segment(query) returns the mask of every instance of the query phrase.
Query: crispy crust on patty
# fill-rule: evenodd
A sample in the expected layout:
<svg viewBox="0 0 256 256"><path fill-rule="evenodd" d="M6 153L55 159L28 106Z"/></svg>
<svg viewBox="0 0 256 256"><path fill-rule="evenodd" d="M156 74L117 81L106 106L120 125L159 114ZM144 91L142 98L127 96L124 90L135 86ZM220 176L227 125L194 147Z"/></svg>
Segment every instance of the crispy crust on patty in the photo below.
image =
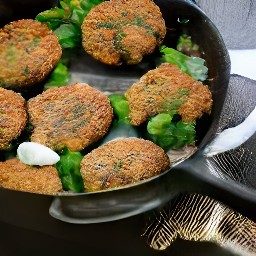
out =
<svg viewBox="0 0 256 256"><path fill-rule="evenodd" d="M152 142L147 140L135 138L127 138L123 139L119 139L111 141L95 149L84 157L81 163L81 174L83 178L85 189L89 192L109 189L135 183L159 174L166 170L170 167L170 162L168 157L163 150L163 149Z"/></svg>
<svg viewBox="0 0 256 256"><path fill-rule="evenodd" d="M0 150L7 150L11 142L18 137L25 128L27 120L27 114L25 104L25 99L20 95L11 90L3 89L5 88L0 88Z"/></svg>
<svg viewBox="0 0 256 256"><path fill-rule="evenodd" d="M0 31L0 86L7 88L11 88L16 90L36 84L42 81L53 69L61 57L62 53L62 50L57 38L52 31L48 29L47 25L35 20L29 19L24 19L20 20L14 21L4 26Z"/></svg>
<svg viewBox="0 0 256 256"><path fill-rule="evenodd" d="M137 64L142 60L143 56L152 53L157 46L161 44L165 36L166 32L165 22L158 6L151 0L110 0L93 7L84 20L82 27L82 44L86 52L96 59L106 64L113 65L119 65L125 62L128 64Z"/></svg>
<svg viewBox="0 0 256 256"><path fill-rule="evenodd" d="M58 175L56 167L50 166L44 166L40 167L36 166L30 166L23 163L17 159L11 159L4 162L0 162L0 187L15 190L33 193L52 195L56 195L59 192L63 192L61 181Z"/></svg>
<svg viewBox="0 0 256 256"><path fill-rule="evenodd" d="M65 146L71 151L80 151L92 143L102 138L107 132L111 124L113 116L113 111L109 100L105 94L87 84L77 83L72 85L56 88L51 88L36 97L32 98L28 101L28 108L30 123L35 127L31 136L31 141L45 145L54 150L62 150Z"/></svg>
<svg viewBox="0 0 256 256"><path fill-rule="evenodd" d="M139 81L135 83L124 93L128 101L130 109L130 123L137 126L145 122L150 117L162 112L166 112L178 105L178 114L180 114L183 122L187 122L194 121L199 118L205 113L210 114L212 106L212 95L208 87L185 73L175 65L166 63L163 63L158 68L149 71L144 75L143 75Z"/></svg>

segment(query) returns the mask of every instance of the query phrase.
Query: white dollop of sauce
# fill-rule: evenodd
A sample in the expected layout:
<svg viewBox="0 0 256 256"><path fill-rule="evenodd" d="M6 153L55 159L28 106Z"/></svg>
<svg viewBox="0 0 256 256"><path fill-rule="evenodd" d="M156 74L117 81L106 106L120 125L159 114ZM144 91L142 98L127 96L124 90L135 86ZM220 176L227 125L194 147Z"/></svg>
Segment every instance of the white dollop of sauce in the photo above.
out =
<svg viewBox="0 0 256 256"><path fill-rule="evenodd" d="M56 163L60 160L60 157L56 152L49 148L41 144L33 142L24 142L19 145L19 146L17 150L17 154L20 161L28 165L37 165L41 166L48 165L52 165Z"/></svg>
<svg viewBox="0 0 256 256"><path fill-rule="evenodd" d="M246 119L240 124L234 127L226 129L216 136L216 138L205 148L204 153L207 157L210 157L223 152L236 148L242 144L252 136L256 131L256 106L254 109Z"/></svg>

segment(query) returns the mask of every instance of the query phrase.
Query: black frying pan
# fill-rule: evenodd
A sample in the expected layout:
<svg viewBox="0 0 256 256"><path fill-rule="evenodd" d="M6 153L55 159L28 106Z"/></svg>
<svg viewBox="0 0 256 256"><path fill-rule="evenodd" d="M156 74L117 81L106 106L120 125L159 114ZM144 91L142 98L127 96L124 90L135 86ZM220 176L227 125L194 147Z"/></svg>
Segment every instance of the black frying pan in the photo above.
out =
<svg viewBox="0 0 256 256"><path fill-rule="evenodd" d="M164 43L168 46L172 46L173 41L178 33L183 30L188 32L204 53L204 58L209 69L209 87L212 91L214 104L211 117L200 121L199 140L198 150L194 155L162 174L135 185L109 191L79 194L64 195L53 197L0 189L0 203L7 206L0 211L0 221L44 230L47 226L52 232L56 223L53 218L46 217L49 210L51 216L64 222L81 224L107 222L133 216L161 206L181 192L197 192L210 196L223 202L247 216L255 220L256 206L256 199L255 192L256 182L254 173L255 163L253 156L249 164L249 172L245 161L244 166L231 160L232 172L236 172L236 177L228 172L230 161L223 161L220 156L209 159L202 156L202 150L214 137L217 132L242 121L255 106L255 90L251 89L244 92L240 89L256 87L254 83L241 77L230 77L230 61L228 53L220 34L210 19L192 1L180 0L164 0L155 2L160 7L168 28L168 32ZM151 58L146 58L141 64L131 67L112 68L94 61L83 53L71 57L71 68L73 80L85 82L102 90L112 92L123 91L154 65ZM243 146L250 155L254 154L253 143L255 136ZM228 159L229 155L240 157L241 151L236 150L225 154L224 158ZM228 111L236 112L235 120L225 119L230 116ZM31 220L34 218L39 219L42 223ZM237 100L234 106L234 95ZM241 83L247 84L241 88ZM247 171L245 176L244 167Z"/></svg>
<svg viewBox="0 0 256 256"><path fill-rule="evenodd" d="M93 223L109 221L127 217L155 208L173 198L176 194L187 190L187 186L191 187L198 182L204 183L199 176L190 184L184 184L192 168L183 168L178 165L159 176L129 187L108 191L83 194L76 194L56 197L50 207L50 215L63 221L74 223ZM194 41L199 44L209 69L209 86L213 94L213 98L214 104L211 118L201 120L197 127L201 127L198 133L201 135L199 149L214 135L216 126L219 120L221 111L226 94L228 85L230 70L230 60L224 43L218 31L214 25L200 9L192 1L155 1L162 11L168 31L165 39L164 44L171 47L175 44L177 35L184 31L191 35ZM92 60L89 56L84 55L82 59L73 57L73 66L71 66L74 81L86 82L102 90L111 92L122 91L126 89L143 74L148 70L155 67L152 59L158 56L150 56L151 58L145 58L141 64L130 67L124 66L120 68L111 68Z"/></svg>

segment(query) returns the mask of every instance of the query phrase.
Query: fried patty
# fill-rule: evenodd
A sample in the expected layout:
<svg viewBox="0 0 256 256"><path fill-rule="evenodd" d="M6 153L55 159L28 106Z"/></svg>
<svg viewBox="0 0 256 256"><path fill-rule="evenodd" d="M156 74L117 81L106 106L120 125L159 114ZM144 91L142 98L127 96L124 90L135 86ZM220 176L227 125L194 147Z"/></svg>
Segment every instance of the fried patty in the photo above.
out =
<svg viewBox="0 0 256 256"><path fill-rule="evenodd" d="M159 174L166 170L170 167L170 162L168 157L163 150L163 149L152 142L147 140L135 138L125 138L111 141L95 149L85 156L81 162L81 173L86 191L90 192L109 189L135 183Z"/></svg>
<svg viewBox="0 0 256 256"><path fill-rule="evenodd" d="M25 104L25 99L20 95L11 90L3 89L5 88L0 88L0 150L7 150L11 142L19 136L26 126L27 118L27 114Z"/></svg>
<svg viewBox="0 0 256 256"><path fill-rule="evenodd" d="M110 65L119 65L124 62L128 64L137 64L142 60L143 56L152 53L162 42L165 36L166 32L165 22L158 6L151 0L110 0L95 6L87 15L82 25L82 44L85 51L97 60Z"/></svg>
<svg viewBox="0 0 256 256"><path fill-rule="evenodd" d="M43 80L53 69L61 57L62 53L62 50L57 38L52 31L48 29L47 25L35 20L29 19L20 20L14 21L4 26L0 31L0 86L6 88L11 88L17 90L30 86L35 85Z"/></svg>
<svg viewBox="0 0 256 256"><path fill-rule="evenodd" d="M0 187L15 190L28 192L41 194L54 195L58 193L63 191L61 181L58 175L57 169L52 166L46 166L40 167L27 165L16 159L11 159L4 162L0 162Z"/></svg>
<svg viewBox="0 0 256 256"><path fill-rule="evenodd" d="M57 151L62 150L65 146L71 151L80 151L92 143L102 138L107 132L111 124L113 116L113 111L109 100L105 94L87 84L77 83L72 85L56 88L51 88L33 98L28 101L28 105L29 121L34 127L31 137L31 141L39 143Z"/></svg>
<svg viewBox="0 0 256 256"><path fill-rule="evenodd" d="M135 83L124 93L128 101L130 109L130 123L137 126L143 123L150 117L163 112L167 112L173 110L177 110L177 112L181 117L183 122L187 122L194 121L199 118L205 113L210 114L212 106L212 94L208 87L185 73L175 65L166 63L163 63L158 68L149 71L144 75L143 75L139 81Z"/></svg>

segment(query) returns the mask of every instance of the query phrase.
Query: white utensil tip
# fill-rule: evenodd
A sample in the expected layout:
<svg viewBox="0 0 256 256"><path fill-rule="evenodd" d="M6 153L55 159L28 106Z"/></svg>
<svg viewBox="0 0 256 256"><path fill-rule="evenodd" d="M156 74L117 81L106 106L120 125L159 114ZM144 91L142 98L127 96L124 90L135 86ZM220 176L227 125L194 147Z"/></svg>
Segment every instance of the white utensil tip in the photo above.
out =
<svg viewBox="0 0 256 256"><path fill-rule="evenodd" d="M235 127L229 128L223 131L219 134L216 137L205 149L204 151L204 155L208 157L214 156L214 155L228 151L238 147L239 146L249 139L256 131L256 106L254 109L246 119L240 124Z"/></svg>
<svg viewBox="0 0 256 256"><path fill-rule="evenodd" d="M33 142L24 142L19 145L19 146L17 150L17 154L20 161L28 165L37 165L41 166L48 165L52 165L56 163L60 160L60 156L55 152L51 149L41 144Z"/></svg>

